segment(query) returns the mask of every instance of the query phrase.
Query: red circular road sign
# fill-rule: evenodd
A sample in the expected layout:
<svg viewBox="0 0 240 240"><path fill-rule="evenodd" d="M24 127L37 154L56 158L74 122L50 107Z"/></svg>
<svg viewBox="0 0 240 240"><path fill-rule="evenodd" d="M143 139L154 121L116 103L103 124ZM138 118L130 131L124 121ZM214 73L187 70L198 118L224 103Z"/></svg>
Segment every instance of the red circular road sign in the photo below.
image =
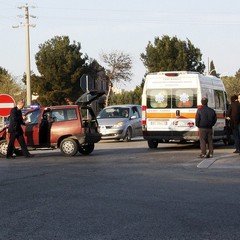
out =
<svg viewBox="0 0 240 240"><path fill-rule="evenodd" d="M0 116L5 117L9 116L10 114L11 109L14 107L15 103L14 99L9 95L7 94L0 94Z"/></svg>

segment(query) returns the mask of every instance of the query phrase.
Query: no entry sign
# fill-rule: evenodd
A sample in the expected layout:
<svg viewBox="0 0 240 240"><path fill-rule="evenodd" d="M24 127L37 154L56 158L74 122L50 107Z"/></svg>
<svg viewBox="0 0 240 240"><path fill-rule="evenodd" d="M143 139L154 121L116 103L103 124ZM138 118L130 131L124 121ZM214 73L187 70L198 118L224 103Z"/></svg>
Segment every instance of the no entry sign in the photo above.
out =
<svg viewBox="0 0 240 240"><path fill-rule="evenodd" d="M6 94L0 94L0 116L2 117L6 117L10 115L10 112L11 110L14 106L15 102L14 100L10 95Z"/></svg>

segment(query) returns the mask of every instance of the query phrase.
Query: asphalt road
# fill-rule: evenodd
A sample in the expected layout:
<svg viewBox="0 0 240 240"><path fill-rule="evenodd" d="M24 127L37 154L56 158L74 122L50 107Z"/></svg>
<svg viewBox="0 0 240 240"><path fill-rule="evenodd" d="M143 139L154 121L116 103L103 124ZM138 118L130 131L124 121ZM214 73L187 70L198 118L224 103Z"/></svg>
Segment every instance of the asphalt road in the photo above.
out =
<svg viewBox="0 0 240 240"><path fill-rule="evenodd" d="M149 150L145 141L134 141L129 143L108 141L96 144L96 148L92 154L88 156L77 155L73 157L65 157L58 151L37 151L35 157L31 159L20 157L13 160L0 159L0 240L48 240L52 239L75 240L139 240L180 239L229 240L240 239L240 183L238 159L239 155L232 154L232 148L220 144L215 147L214 159L210 165L196 157L200 150L195 146L190 145L162 144L155 150ZM235 158L236 164L232 163ZM228 160L231 164L227 164Z"/></svg>

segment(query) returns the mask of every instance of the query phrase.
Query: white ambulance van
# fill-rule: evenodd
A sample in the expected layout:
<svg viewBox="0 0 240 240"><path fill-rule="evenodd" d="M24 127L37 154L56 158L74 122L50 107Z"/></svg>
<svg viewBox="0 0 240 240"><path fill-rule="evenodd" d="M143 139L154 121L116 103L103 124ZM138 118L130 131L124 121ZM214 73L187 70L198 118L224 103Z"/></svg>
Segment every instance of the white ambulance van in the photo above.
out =
<svg viewBox="0 0 240 240"><path fill-rule="evenodd" d="M206 76L196 72L177 71L175 72L160 72L149 74L146 77L142 97L142 122L143 136L148 142L149 148L157 148L158 143L167 142L197 142L199 139L199 133L198 129L195 125L195 115L198 107L201 107L201 97L208 97L208 106L214 109L217 115L217 122L214 127L214 141L222 140L226 143L230 141L229 136L226 132L226 123L225 116L227 105L227 99L224 85L221 79L214 76Z"/></svg>

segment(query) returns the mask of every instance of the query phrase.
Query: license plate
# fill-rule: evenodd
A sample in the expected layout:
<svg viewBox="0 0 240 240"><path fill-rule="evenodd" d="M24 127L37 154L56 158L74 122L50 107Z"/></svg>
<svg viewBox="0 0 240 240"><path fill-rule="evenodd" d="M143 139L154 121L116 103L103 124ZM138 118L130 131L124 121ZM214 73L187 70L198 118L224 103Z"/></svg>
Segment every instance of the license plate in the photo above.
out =
<svg viewBox="0 0 240 240"><path fill-rule="evenodd" d="M154 126L166 126L168 122L166 121L149 121L149 125Z"/></svg>

